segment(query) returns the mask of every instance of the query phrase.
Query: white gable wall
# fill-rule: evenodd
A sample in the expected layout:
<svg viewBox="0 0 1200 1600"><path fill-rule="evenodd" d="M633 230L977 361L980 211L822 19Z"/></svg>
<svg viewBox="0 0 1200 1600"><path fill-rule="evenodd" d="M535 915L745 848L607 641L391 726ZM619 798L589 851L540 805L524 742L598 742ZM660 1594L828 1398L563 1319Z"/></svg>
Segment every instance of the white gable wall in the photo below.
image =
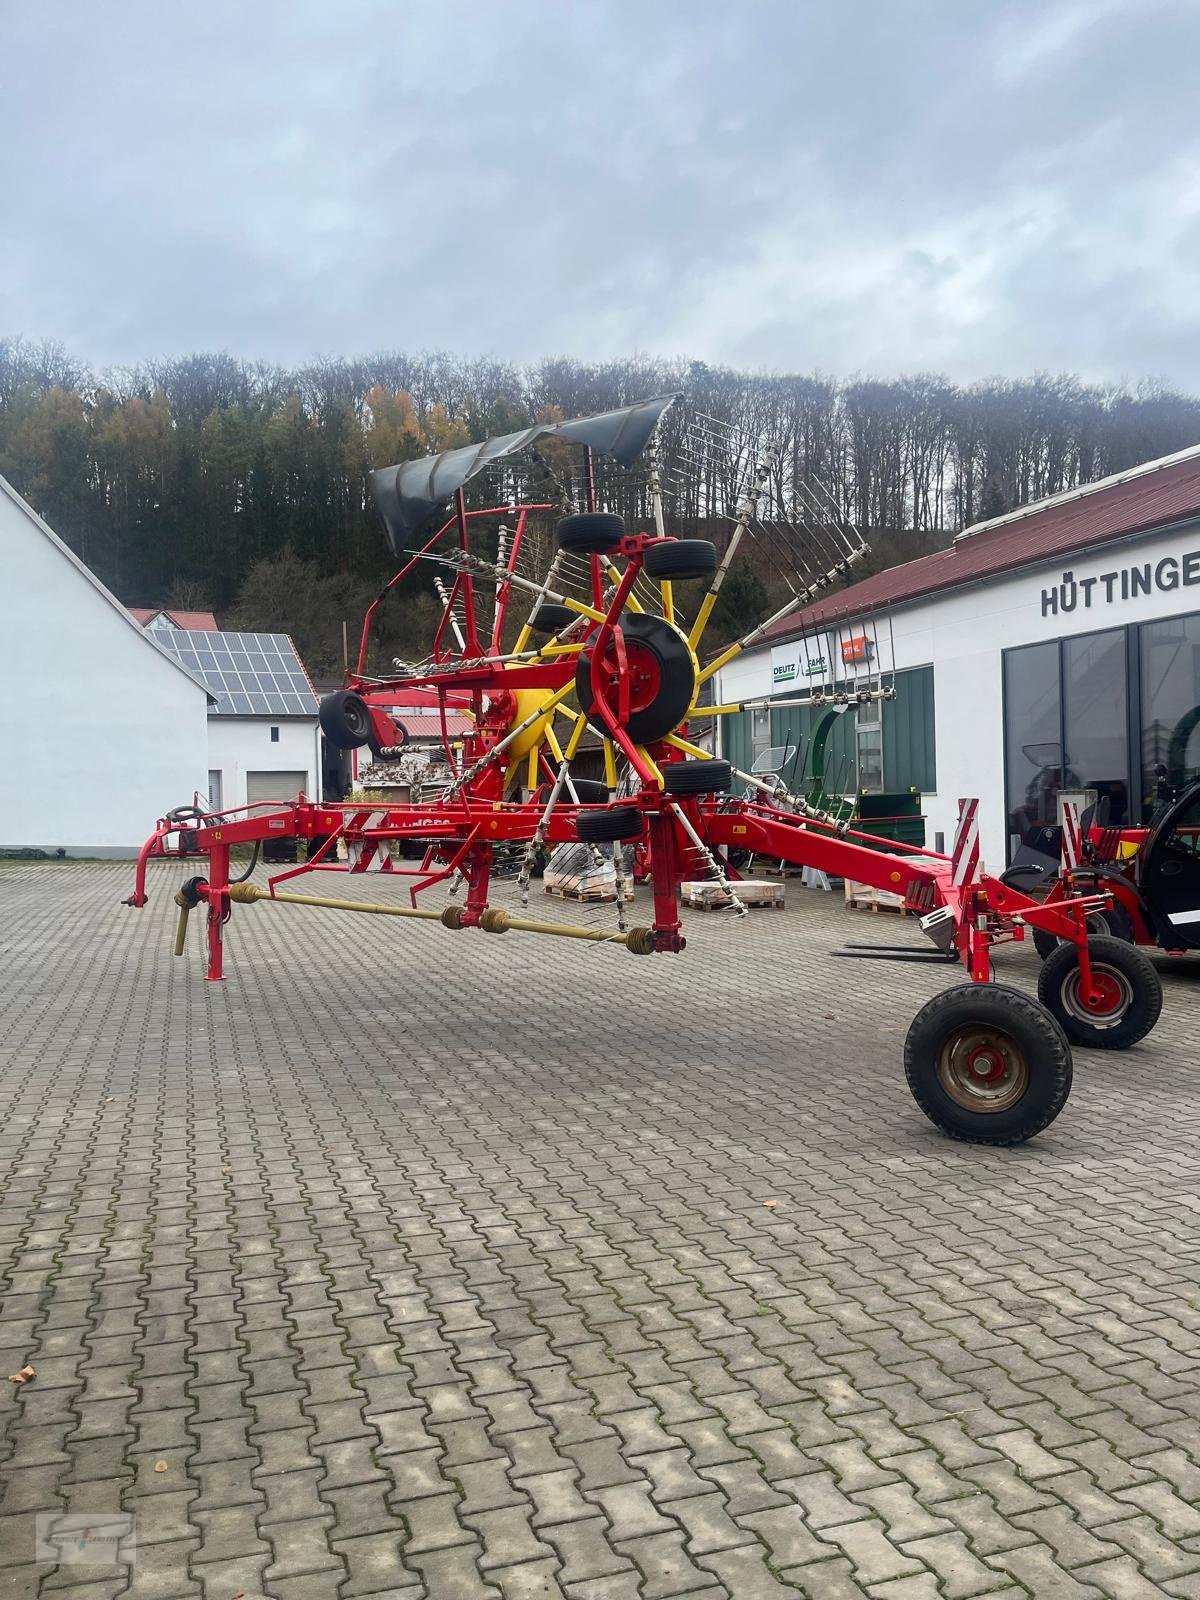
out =
<svg viewBox="0 0 1200 1600"><path fill-rule="evenodd" d="M308 799L320 799L320 745L317 719L213 716L208 723L208 767L222 773L222 809L230 809L247 803L247 772L302 772L306 775L304 789ZM281 784L281 793L270 796L287 802L296 799L295 791L285 793ZM271 727L279 728L278 742L270 741Z"/></svg>
<svg viewBox="0 0 1200 1600"><path fill-rule="evenodd" d="M207 697L204 689L163 653L100 584L74 559L7 484L0 480L0 793L0 847L64 848L71 854L134 854L165 810L191 802L194 789L207 790Z"/></svg>

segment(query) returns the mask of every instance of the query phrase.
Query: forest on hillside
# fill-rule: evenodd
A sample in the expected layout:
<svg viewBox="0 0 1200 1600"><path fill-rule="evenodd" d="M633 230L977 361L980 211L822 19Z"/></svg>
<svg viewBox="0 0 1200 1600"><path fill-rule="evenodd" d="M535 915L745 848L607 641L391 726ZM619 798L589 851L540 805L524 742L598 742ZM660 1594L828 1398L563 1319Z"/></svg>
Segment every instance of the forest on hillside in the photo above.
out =
<svg viewBox="0 0 1200 1600"><path fill-rule="evenodd" d="M290 632L315 674L338 672L344 620L354 636L364 609L394 568L365 482L368 470L548 420L594 412L672 390L733 429L735 438L769 440L787 458L792 476L818 480L871 541L876 567L911 558L943 544L962 526L1200 441L1200 399L1154 383L1096 385L1069 375L984 380L965 386L928 374L887 379L752 373L692 361L637 357L594 364L558 357L527 366L434 353L382 353L360 359L325 359L291 370L217 353L174 357L94 374L59 344L0 337L0 471L125 603L213 608L224 626ZM421 655L437 613L429 577L414 573L384 612L375 644L377 660ZM696 526L725 512L721 465L709 463L682 485L677 512ZM738 614L762 599L752 588L730 590L719 623L728 634L757 618Z"/></svg>

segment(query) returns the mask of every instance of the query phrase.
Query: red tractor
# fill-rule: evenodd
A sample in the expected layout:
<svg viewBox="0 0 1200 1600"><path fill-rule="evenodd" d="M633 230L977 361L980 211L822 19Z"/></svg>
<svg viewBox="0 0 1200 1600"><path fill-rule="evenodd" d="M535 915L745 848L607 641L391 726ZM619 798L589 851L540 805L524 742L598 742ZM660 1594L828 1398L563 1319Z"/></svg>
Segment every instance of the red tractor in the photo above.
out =
<svg viewBox="0 0 1200 1600"><path fill-rule="evenodd" d="M1195 779L1162 803L1148 828L1117 828L1089 821L1082 827L1076 806L1064 802L1064 825L1058 831L1061 853L1058 869L1014 866L1004 877L1035 893L1047 889L1042 904L1055 905L1081 897L1109 896L1110 904L1088 915L1092 932L1174 953L1200 949L1200 779ZM1039 953L1047 962L1058 954L1058 939L1040 930L1033 937Z"/></svg>
<svg viewBox="0 0 1200 1600"><path fill-rule="evenodd" d="M905 1041L905 1069L912 1094L931 1121L955 1137L997 1145L1027 1140L1054 1120L1070 1093L1072 1041L1095 1045L1132 1045L1155 1025L1162 992L1149 960L1124 941L1088 938L1087 919L1113 904L1107 890L1043 903L979 870L976 801L964 802L953 855L943 857L857 833L843 818L732 766L697 742L696 727L750 704L702 704L702 685L778 619L800 611L853 569L867 546L820 486L788 476L786 450L753 451L711 418L681 416L669 395L569 423L550 424L373 473L372 489L400 570L366 615L357 666L321 708L326 739L388 759L401 741L390 712L418 690L435 694L441 718L466 717L473 729L459 751L443 737L450 778L435 799L399 805L297 799L212 816L168 815L143 847L130 904L144 905L151 857L204 857L208 868L179 889L181 953L190 909L206 908L209 980L223 978L223 931L234 905L300 903L427 921L456 934L526 933L622 947L639 957L683 952L679 885L688 878L715 878L739 913L737 852L748 851L901 892L935 946L920 959L961 963L969 979L920 1008ZM614 927L575 926L528 916L529 874L542 847L562 843L637 848L652 889L652 915L646 925L626 925L623 848L611 850L618 883ZM369 629L388 591L432 561L450 581L431 652L383 673L368 672ZM869 627L815 634L811 657L822 670L789 705L854 706L892 697L889 670ZM741 638L702 663L701 639L738 552L782 583L783 603ZM1061 981L1041 998L992 982L992 946L1024 939L1027 926L1064 941ZM281 886L300 875L374 873L405 883L408 904L295 893ZM282 837L311 842L310 859L260 883L230 878L232 848ZM724 487L722 544L666 533L695 481ZM496 847L521 853L516 906L493 903ZM604 786L578 782L574 769L589 729L603 750ZM635 509L630 521L599 508L606 478L618 503ZM410 550L414 535L449 501L451 513Z"/></svg>

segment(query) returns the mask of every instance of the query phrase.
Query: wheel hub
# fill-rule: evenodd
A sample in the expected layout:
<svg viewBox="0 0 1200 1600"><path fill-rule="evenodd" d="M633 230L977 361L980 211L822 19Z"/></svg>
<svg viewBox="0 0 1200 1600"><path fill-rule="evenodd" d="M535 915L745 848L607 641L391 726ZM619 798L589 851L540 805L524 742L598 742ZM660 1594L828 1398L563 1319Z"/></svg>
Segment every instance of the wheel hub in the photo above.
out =
<svg viewBox="0 0 1200 1600"><path fill-rule="evenodd" d="M599 665L603 680L602 694L609 707L616 711L621 677L625 678L628 688L629 715L633 715L651 706L661 687L662 675L658 662L651 652L635 638L627 638L624 642L627 667L622 675L614 644L610 643Z"/></svg>
<svg viewBox="0 0 1200 1600"><path fill-rule="evenodd" d="M1064 1009L1076 1018L1097 1027L1108 1028L1115 1026L1121 1021L1133 1000L1132 988L1126 976L1115 969L1093 962L1091 966L1091 987L1089 992L1084 992L1078 968L1074 968L1063 982L1062 999Z"/></svg>
<svg viewBox="0 0 1200 1600"><path fill-rule="evenodd" d="M1028 1060L1016 1040L999 1028L976 1024L958 1028L947 1036L938 1052L937 1074L942 1087L954 1102L969 1111L992 1113L1006 1110L1020 1099L1028 1087L1030 1077Z"/></svg>

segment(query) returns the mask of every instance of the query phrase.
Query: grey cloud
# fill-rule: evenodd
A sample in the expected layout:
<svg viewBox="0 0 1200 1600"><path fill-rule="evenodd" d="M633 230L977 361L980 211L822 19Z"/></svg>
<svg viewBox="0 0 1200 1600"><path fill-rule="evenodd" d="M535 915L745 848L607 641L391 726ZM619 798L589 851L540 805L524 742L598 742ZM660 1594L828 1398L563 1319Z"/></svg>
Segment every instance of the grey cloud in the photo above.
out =
<svg viewBox="0 0 1200 1600"><path fill-rule="evenodd" d="M207 347L290 362L318 353L429 345L523 359L560 351L595 357L640 349L737 363L839 372L942 369L959 378L1060 366L1098 378L1151 373L1200 387L1195 251L1200 205L1191 77L1200 39L1200 14L1188 3L1010 0L1006 3L749 0L736 7L705 0L552 0L211 4L200 13L134 0L117 9L53 3L0 20L0 45L12 74L0 115L0 159L11 238L0 252L0 329L57 337L97 364Z"/></svg>

